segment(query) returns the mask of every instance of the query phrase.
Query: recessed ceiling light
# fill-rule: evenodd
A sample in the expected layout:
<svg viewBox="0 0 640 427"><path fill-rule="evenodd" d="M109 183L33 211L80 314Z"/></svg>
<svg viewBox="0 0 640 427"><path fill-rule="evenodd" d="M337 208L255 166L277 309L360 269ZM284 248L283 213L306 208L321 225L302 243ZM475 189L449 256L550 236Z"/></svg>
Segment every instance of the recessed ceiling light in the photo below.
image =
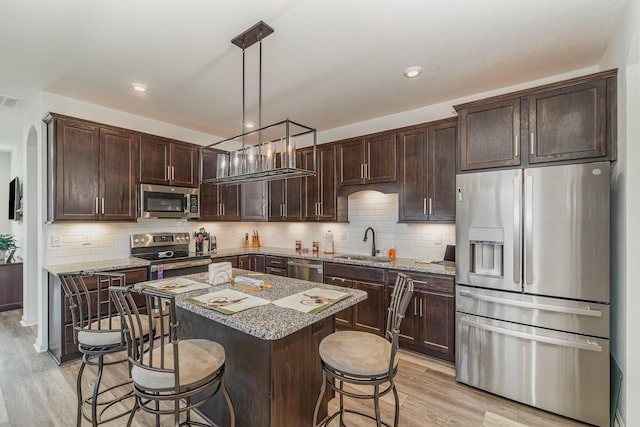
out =
<svg viewBox="0 0 640 427"><path fill-rule="evenodd" d="M412 66L405 69L404 72L405 77L409 78L413 78L417 77L423 72L423 68L419 66Z"/></svg>
<svg viewBox="0 0 640 427"><path fill-rule="evenodd" d="M139 83L132 83L132 87L134 91L141 93L143 93L147 91L147 89L146 85Z"/></svg>
<svg viewBox="0 0 640 427"><path fill-rule="evenodd" d="M246 128L250 129L254 128L254 124L251 122L247 122L245 125Z"/></svg>

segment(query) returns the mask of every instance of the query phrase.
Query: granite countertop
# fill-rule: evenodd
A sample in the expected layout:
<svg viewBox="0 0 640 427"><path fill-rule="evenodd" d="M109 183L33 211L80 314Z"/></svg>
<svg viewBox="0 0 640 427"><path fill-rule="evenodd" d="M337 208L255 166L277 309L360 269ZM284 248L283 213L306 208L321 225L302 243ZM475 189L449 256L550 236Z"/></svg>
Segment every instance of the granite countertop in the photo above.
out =
<svg viewBox="0 0 640 427"><path fill-rule="evenodd" d="M367 298L367 293L364 291L295 279L237 269L233 269L233 274L259 279L272 286L272 289L265 289L259 293L234 287L230 283L209 287L211 288L176 295L176 306L261 339L268 340L278 340L339 312ZM230 289L273 301L310 289L315 287L336 290L348 293L352 295L315 314L304 313L270 304L249 309L229 315L205 308L186 301L188 298L224 289ZM208 283L208 272L182 276L188 279Z"/></svg>
<svg viewBox="0 0 640 427"><path fill-rule="evenodd" d="M150 265L149 261L143 260L139 258L131 257L128 258L112 259L96 261L90 261L66 264L46 265L44 268L49 272L56 275L72 273L85 273L90 274L96 272L107 271L140 267L147 267Z"/></svg>
<svg viewBox="0 0 640 427"><path fill-rule="evenodd" d="M259 248L247 248L219 249L215 255L211 254L213 259L219 257L252 254L257 254L279 256L294 258L327 262L332 262L353 265L411 271L417 272L438 274L450 276L456 276L455 267L450 267L432 263L428 264L422 263L417 263L415 259L402 258L398 258L390 262L376 262L336 258L344 254L337 253L333 254L326 254L322 252L318 254L298 252L290 249L263 247Z"/></svg>

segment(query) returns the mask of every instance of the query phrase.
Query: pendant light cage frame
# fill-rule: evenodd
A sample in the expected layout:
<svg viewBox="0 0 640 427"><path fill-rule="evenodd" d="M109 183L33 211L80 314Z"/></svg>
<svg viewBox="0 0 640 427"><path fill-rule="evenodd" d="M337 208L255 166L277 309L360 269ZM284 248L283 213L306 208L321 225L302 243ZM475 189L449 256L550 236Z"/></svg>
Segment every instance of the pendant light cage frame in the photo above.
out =
<svg viewBox="0 0 640 427"><path fill-rule="evenodd" d="M233 39L232 43L242 49L243 57L242 102L242 133L238 135L200 148L200 183L209 184L231 185L259 181L267 181L312 176L316 176L316 156L317 134L316 129L293 121L288 118L282 121L263 127L261 121L262 105L262 40L275 30L261 21ZM259 42L259 80L258 129L247 132L245 126L245 49ZM312 164L304 168L297 162L296 149L312 147ZM221 149L220 145L233 146L234 150Z"/></svg>

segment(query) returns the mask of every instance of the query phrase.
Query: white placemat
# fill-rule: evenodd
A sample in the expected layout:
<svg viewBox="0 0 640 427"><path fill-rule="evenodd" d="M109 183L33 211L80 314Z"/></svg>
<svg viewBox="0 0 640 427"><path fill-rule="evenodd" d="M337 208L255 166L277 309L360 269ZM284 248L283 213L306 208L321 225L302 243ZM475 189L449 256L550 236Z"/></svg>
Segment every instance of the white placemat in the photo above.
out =
<svg viewBox="0 0 640 427"><path fill-rule="evenodd" d="M192 298L188 298L186 301L196 304L200 306L226 314L233 314L248 309L268 304L271 302L265 299L246 294L241 292L230 289L226 289L218 291Z"/></svg>
<svg viewBox="0 0 640 427"><path fill-rule="evenodd" d="M208 284L194 281L189 279L179 277L177 278L170 278L161 280L145 282L140 285L141 287L152 288L176 294L179 294L201 289L206 289L210 287Z"/></svg>
<svg viewBox="0 0 640 427"><path fill-rule="evenodd" d="M350 296L350 294L344 292L320 288L316 287L272 302L273 304L282 307L313 314L323 310L324 309L341 300Z"/></svg>

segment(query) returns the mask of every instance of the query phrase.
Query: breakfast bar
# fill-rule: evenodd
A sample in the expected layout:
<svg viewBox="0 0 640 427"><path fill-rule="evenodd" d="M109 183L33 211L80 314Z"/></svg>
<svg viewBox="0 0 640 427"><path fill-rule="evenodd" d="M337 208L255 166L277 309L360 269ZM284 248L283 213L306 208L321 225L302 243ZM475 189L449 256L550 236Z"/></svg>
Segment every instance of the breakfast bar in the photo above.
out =
<svg viewBox="0 0 640 427"><path fill-rule="evenodd" d="M340 287L234 269L233 274L259 279L272 286L259 292L235 288L230 284L217 285L207 289L176 295L180 339L203 338L217 341L224 346L226 355L225 382L234 405L237 427L265 427L269 426L288 427L298 427L311 426L314 407L321 382L321 369L318 347L321 340L335 330L335 314L367 298L366 292L360 290ZM200 306L188 300L200 295L227 289L237 290L272 302L313 288L319 288L345 292L350 295L314 314L306 313L283 307L271 303L229 315ZM203 414L220 426L229 425L229 413L220 394L199 409ZM194 281L207 282L208 273L183 276ZM326 411L328 393L319 415Z"/></svg>

